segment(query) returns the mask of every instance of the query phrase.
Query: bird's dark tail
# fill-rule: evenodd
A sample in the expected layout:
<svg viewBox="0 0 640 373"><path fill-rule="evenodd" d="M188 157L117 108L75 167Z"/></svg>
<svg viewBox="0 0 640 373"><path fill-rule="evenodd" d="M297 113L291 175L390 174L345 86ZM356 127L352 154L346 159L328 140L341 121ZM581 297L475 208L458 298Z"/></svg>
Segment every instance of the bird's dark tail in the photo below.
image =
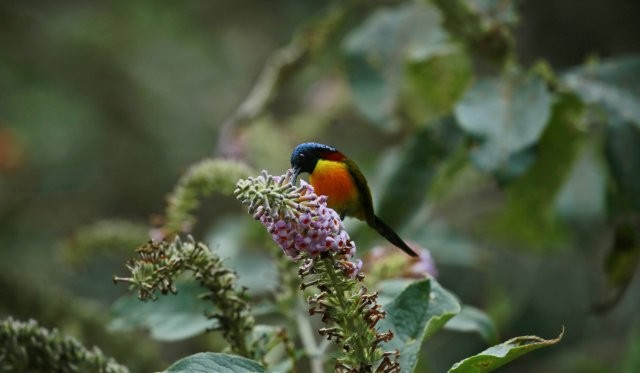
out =
<svg viewBox="0 0 640 373"><path fill-rule="evenodd" d="M416 252L411 249L398 235L394 230L376 216L374 216L374 221L372 227L390 242L402 250L409 255L413 257L418 256Z"/></svg>

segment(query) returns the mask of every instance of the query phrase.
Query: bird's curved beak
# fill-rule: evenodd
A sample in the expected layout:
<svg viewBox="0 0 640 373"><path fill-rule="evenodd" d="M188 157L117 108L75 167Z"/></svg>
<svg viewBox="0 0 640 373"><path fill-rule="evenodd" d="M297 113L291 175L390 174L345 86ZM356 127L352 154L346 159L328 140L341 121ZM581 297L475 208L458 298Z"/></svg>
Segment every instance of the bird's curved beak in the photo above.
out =
<svg viewBox="0 0 640 373"><path fill-rule="evenodd" d="M299 175L301 172L301 168L299 167L294 167L293 170L292 184L297 184L297 179Z"/></svg>

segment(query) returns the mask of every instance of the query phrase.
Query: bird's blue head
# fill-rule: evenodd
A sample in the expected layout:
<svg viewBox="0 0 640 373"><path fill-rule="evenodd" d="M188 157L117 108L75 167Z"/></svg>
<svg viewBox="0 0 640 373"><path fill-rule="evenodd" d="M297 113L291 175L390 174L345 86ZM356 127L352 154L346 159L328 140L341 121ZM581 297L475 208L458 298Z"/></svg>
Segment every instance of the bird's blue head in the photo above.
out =
<svg viewBox="0 0 640 373"><path fill-rule="evenodd" d="M306 142L298 145L292 152L290 161L294 172L293 183L296 183L298 175L303 172L312 173L319 159L325 158L329 155L337 153L340 154L336 149L330 146L314 142Z"/></svg>

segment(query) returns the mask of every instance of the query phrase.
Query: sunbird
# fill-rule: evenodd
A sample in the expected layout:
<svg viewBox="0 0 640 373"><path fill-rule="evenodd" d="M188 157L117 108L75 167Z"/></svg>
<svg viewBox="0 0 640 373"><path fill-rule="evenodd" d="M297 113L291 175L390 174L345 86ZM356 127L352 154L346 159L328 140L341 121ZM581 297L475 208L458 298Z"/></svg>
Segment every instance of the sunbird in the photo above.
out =
<svg viewBox="0 0 640 373"><path fill-rule="evenodd" d="M309 181L317 194L327 196L327 205L338 213L343 221L346 216L354 217L365 222L393 244L411 256L418 256L398 235L395 231L375 215L373 205L371 193L366 179L356 164L334 147L314 142L309 142L298 145L291 154L291 165L294 171L293 182L295 184L300 173L305 172L309 174Z"/></svg>

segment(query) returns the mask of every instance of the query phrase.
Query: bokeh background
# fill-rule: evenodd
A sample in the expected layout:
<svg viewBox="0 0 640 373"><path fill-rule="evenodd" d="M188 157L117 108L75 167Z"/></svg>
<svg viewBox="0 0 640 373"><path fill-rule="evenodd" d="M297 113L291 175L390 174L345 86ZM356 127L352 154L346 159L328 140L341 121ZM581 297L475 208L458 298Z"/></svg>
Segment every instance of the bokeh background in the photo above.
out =
<svg viewBox="0 0 640 373"><path fill-rule="evenodd" d="M567 330L563 342L518 360L503 371L605 372L640 369L639 279L637 275L640 160L640 127L635 123L614 136L607 128L617 121L592 108L565 137L533 145L539 163L513 176L479 169L469 157L478 142L455 123L454 107L476 80L499 75L500 64L478 52L468 40L443 26L445 18L434 5L426 5L426 46L447 43L458 49L436 61L406 62L407 76L418 84L398 83L403 110L379 111L390 94L375 87L379 79L357 57L357 52L387 42L384 34L366 34L378 10L391 12L413 2L364 2L288 76L268 106L256 118L230 129L225 126L252 88L270 55L327 12L330 3L318 0L158 1L0 1L0 316L38 319L43 326L55 327L101 349L135 371L161 369L180 357L211 347L210 337L202 336L179 342L157 342L143 331L110 331L110 305L127 290L112 284L112 275L122 273L133 248L117 242L91 253L70 255L83 227L105 219L131 225L134 237L139 226L152 226L165 207L166 197L188 165L210 156L233 156L278 175L288 168L289 154L296 144L310 139L334 145L355 159L369 179L380 214L408 238L430 248L440 271L439 281L466 303L485 310L494 320L503 339L526 333L555 338L563 325ZM502 5L512 7L503 22L514 32L513 57L522 71L542 62L559 77L570 68L640 53L640 3L628 0L550 1L523 0ZM453 363L488 346L478 335L443 331L425 346L425 371L442 372ZM194 234L208 238L215 247L215 232L232 222L248 220L232 197L213 196L203 201ZM636 62L623 89L631 91L630 112L640 101L640 71ZM348 223L362 251L381 242L357 222ZM509 210L513 204L526 207L503 224L485 225L497 211ZM570 144L575 154L562 170L539 164L565 159ZM618 248L624 252L622 259L611 254ZM620 182L620 171L631 179Z"/></svg>

